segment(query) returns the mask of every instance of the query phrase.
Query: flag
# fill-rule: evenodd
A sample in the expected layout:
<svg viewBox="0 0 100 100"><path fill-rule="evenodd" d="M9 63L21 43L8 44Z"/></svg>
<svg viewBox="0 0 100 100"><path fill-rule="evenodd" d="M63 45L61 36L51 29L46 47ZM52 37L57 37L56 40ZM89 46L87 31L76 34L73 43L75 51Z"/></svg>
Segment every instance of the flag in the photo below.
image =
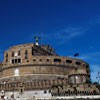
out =
<svg viewBox="0 0 100 100"><path fill-rule="evenodd" d="M75 53L74 56L75 57L79 56L79 53Z"/></svg>

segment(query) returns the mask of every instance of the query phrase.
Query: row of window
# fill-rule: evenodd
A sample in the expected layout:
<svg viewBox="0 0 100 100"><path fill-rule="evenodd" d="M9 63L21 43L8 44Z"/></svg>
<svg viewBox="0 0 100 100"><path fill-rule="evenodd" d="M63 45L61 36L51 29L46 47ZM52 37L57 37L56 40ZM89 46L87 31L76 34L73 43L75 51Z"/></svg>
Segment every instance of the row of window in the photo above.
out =
<svg viewBox="0 0 100 100"><path fill-rule="evenodd" d="M61 63L61 59L57 58L53 60L55 61L53 62L57 63ZM67 65L68 64L71 64L72 62L72 60L66 60ZM77 62L74 63L77 65L83 65L81 64L83 63L77 61ZM49 60L51 59L46 59L47 62L51 61ZM88 65L83 64L84 66L88 67ZM33 59L34 63L36 60L37 59ZM42 61L42 59L39 59L39 61ZM28 62L29 62L29 61L28 60Z"/></svg>
<svg viewBox="0 0 100 100"><path fill-rule="evenodd" d="M61 59L54 59L54 62L58 62L61 63ZM66 60L66 63L71 64L72 62L72 60ZM77 65L81 65L81 63L77 61L76 64Z"/></svg>
<svg viewBox="0 0 100 100"><path fill-rule="evenodd" d="M12 62L12 64L21 63L21 60L19 59L13 59ZM18 53L12 52L12 57L16 56L20 56L21 54L19 49ZM25 59L28 59L28 50L25 50ZM8 62L8 53L6 53L6 62Z"/></svg>
<svg viewBox="0 0 100 100"><path fill-rule="evenodd" d="M19 58L15 59L12 59L11 63L12 61L12 65L13 64L21 63L21 59ZM54 59L54 62L57 63L61 63L61 59ZM66 60L67 65L68 64L71 64L72 62L72 60ZM76 62L76 65L81 65L81 63L80 62ZM47 62L51 61L49 60L51 59L46 59ZM26 54L25 59L28 59L27 55ZM33 59L33 62L37 61L35 60L37 59ZM39 59L40 62L42 62L42 59ZM29 60L26 61L29 62ZM85 66L88 67L88 65Z"/></svg>
<svg viewBox="0 0 100 100"><path fill-rule="evenodd" d="M84 83L89 83L90 81L89 77L84 75L72 75L74 76L70 76L69 79L69 83L77 84Z"/></svg>
<svg viewBox="0 0 100 100"><path fill-rule="evenodd" d="M53 62L60 63L61 63L61 59L57 58L53 60L55 61ZM25 59L28 59L28 50L25 50ZM66 60L67 65L68 64L70 64L74 61L70 60ZM81 62L78 61L74 63L76 63L76 65L81 65ZM6 53L6 62L8 62L8 53ZM20 60L17 61L17 60L11 62L14 63L12 64L19 62L20 64ZM12 57L16 56L15 52L12 52ZM20 56L21 52L20 54L20 50L19 50L17 55ZM47 59L47 61L48 63L50 59ZM33 61L36 61L36 59L33 59ZM42 59L41 59L38 61L42 61ZM85 66L88 67L88 65ZM29 62L29 61L28 60L28 62ZM85 65L85 64L84 63L84 65Z"/></svg>
<svg viewBox="0 0 100 100"><path fill-rule="evenodd" d="M17 53L13 51L11 55L12 57L16 56L20 56L21 54L20 49ZM25 50L25 55L28 55L28 50ZM8 53L6 53L6 58L8 58Z"/></svg>
<svg viewBox="0 0 100 100"><path fill-rule="evenodd" d="M20 64L21 62L21 58L16 58L18 59L12 59L11 62L13 64Z"/></svg>

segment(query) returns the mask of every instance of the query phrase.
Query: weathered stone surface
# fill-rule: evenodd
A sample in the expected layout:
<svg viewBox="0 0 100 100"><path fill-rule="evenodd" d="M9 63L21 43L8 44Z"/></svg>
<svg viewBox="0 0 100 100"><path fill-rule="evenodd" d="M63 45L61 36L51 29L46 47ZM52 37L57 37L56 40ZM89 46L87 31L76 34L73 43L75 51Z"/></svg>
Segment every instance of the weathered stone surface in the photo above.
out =
<svg viewBox="0 0 100 100"><path fill-rule="evenodd" d="M77 85L77 90L79 91L84 90L82 91L86 91L86 89L90 89L90 86L89 88L88 84L90 81L90 69L89 64L79 59L67 57L58 56L55 52L54 49L49 46L43 45L45 46L36 46L36 45L32 43L30 44L25 44L11 47L7 50L4 53L4 59L2 63L0 63L0 81L1 83L0 88L1 90L12 91L13 89L13 88L18 91L20 87L20 84L23 83L24 90L36 90L41 89L43 90L48 89L52 89L52 86L58 86L60 85L65 86L65 91L70 90L70 91L74 91L74 90ZM98 89L95 87L91 85L91 89L90 91L92 91L94 90L98 92ZM64 92L63 89L62 92ZM74 86L75 84L75 88Z"/></svg>

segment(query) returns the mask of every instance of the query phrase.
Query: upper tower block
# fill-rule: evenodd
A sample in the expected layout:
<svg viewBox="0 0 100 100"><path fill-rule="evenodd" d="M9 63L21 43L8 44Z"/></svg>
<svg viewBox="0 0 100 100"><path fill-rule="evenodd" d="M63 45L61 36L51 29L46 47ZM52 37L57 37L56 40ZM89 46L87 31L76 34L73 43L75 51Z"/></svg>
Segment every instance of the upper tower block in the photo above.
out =
<svg viewBox="0 0 100 100"><path fill-rule="evenodd" d="M57 55L52 47L48 45L38 45L31 43L29 44L25 44L14 46L10 48L4 52L4 63L5 65L12 64L18 64L23 63L26 61L24 60L29 60L30 61L33 57L34 56L44 56L49 55L53 56L51 55L56 56Z"/></svg>

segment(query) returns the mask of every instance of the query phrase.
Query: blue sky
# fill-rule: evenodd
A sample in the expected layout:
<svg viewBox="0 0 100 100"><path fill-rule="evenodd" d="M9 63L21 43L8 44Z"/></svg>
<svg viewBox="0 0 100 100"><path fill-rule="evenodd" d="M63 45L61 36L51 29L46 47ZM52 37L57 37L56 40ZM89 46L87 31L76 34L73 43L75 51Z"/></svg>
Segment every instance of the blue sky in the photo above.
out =
<svg viewBox="0 0 100 100"><path fill-rule="evenodd" d="M92 80L96 82L97 71L100 70L100 41L99 43L100 37L100 0L0 0L0 45L1 43L0 50L0 60L2 60L4 50L8 49L8 47L19 44L28 43L34 42L34 36L38 35L39 36L41 35L42 39L42 43L47 44L49 44L53 46L59 55L65 56L69 56L73 57L74 53L79 52L81 56L77 57L80 58L86 61L90 64L92 76Z"/></svg>

